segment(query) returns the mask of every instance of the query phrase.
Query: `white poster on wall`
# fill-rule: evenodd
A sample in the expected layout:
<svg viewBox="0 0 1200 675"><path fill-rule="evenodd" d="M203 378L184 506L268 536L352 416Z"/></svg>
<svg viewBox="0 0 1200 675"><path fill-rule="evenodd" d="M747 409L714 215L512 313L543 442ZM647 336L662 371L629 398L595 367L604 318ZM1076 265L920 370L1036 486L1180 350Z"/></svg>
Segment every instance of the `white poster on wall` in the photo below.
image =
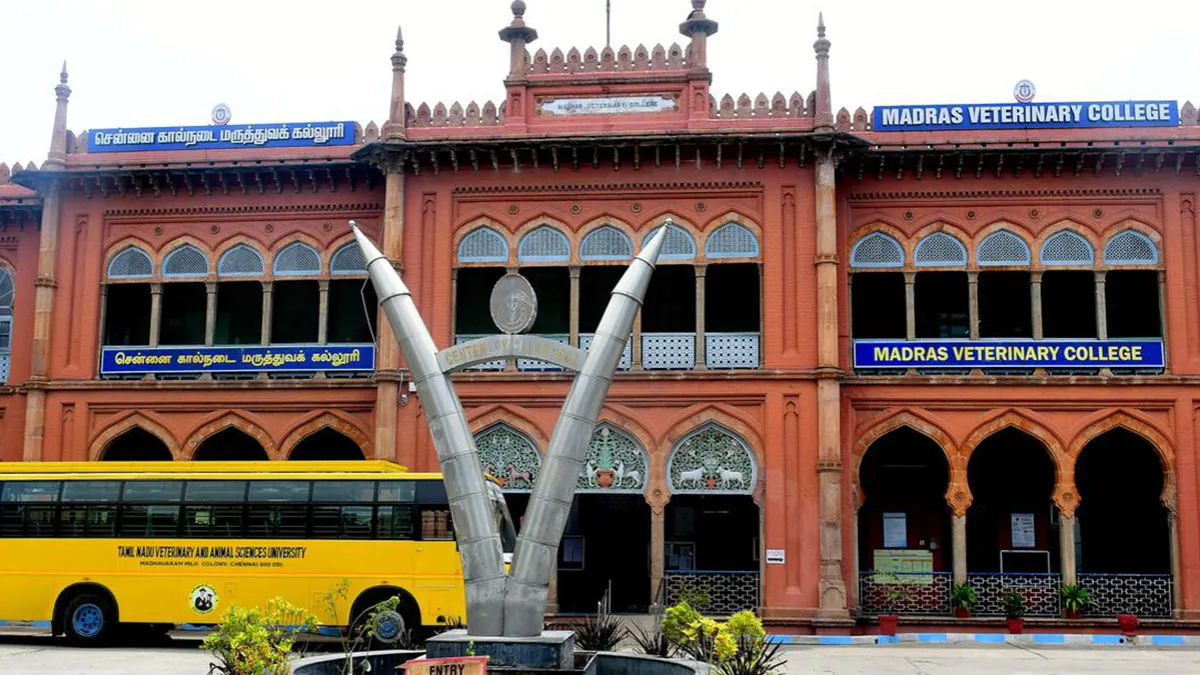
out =
<svg viewBox="0 0 1200 675"><path fill-rule="evenodd" d="M883 515L883 528L884 548L907 548L907 541L906 514L903 512L885 512Z"/></svg>
<svg viewBox="0 0 1200 675"><path fill-rule="evenodd" d="M1036 541L1035 515L1031 513L1011 513L1011 520L1012 542L1012 548L1036 548Z"/></svg>

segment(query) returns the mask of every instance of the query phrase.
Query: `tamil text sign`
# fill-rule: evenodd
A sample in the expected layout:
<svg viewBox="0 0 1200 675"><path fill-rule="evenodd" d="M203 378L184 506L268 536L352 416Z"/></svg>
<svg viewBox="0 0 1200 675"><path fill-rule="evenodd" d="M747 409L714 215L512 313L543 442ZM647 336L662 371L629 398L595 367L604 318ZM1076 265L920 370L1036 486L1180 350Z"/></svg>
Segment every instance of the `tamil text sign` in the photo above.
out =
<svg viewBox="0 0 1200 675"><path fill-rule="evenodd" d="M538 98L536 111L545 116L608 115L633 114L650 114L678 111L678 104L675 97L667 95L591 97L565 98Z"/></svg>
<svg viewBox="0 0 1200 675"><path fill-rule="evenodd" d="M202 150L256 148L342 146L354 144L356 132L355 122L333 122L261 124L255 125L191 126L103 129L91 130L88 139L88 153L179 150Z"/></svg>
<svg viewBox="0 0 1200 675"><path fill-rule="evenodd" d="M1139 368L1156 369L1164 367L1163 341L1157 339L1110 340L1024 340L858 340L853 343L854 367L860 369L883 368L1033 368L1040 367L1063 368Z"/></svg>
<svg viewBox="0 0 1200 675"><path fill-rule="evenodd" d="M876 107L873 112L873 131L930 131L945 130L1132 127L1176 126L1179 122L1177 104L1173 101L1132 101L1122 102L1024 103L912 105Z"/></svg>
<svg viewBox="0 0 1200 675"><path fill-rule="evenodd" d="M375 348L373 344L340 344L336 345L259 346L251 347L234 346L202 347L104 347L101 356L101 375L117 374L187 373L206 372L227 373L244 372L327 371L369 371L375 368Z"/></svg>

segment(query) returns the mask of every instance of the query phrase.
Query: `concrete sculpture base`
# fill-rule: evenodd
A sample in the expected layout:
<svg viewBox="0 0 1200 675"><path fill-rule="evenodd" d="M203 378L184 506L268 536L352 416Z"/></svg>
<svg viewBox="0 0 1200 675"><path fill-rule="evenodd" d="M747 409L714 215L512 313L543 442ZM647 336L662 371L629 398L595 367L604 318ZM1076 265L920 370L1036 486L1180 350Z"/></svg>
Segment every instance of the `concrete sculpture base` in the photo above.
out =
<svg viewBox="0 0 1200 675"><path fill-rule="evenodd" d="M526 637L485 637L469 635L466 630L453 630L430 638L426 644L426 655L429 659L467 656L473 645L473 655L489 657L488 663L489 669L493 667L511 667L568 670L574 669L575 647L574 633L570 631L544 631L540 636Z"/></svg>

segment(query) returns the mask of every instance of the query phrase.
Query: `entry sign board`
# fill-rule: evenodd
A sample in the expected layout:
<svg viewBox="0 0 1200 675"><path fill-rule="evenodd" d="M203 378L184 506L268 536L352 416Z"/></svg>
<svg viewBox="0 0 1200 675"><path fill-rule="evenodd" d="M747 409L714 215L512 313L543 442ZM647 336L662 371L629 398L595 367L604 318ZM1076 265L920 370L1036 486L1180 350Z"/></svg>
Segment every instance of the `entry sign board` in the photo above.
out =
<svg viewBox="0 0 1200 675"><path fill-rule="evenodd" d="M375 346L371 344L338 344L334 345L306 345L202 347L104 347L101 356L101 374L204 373L327 371L351 372L375 370Z"/></svg>
<svg viewBox="0 0 1200 675"><path fill-rule="evenodd" d="M403 666L405 675L485 675L487 671L486 667L487 657L452 657L454 658L422 659L409 661Z"/></svg>
<svg viewBox="0 0 1200 675"><path fill-rule="evenodd" d="M355 144L356 123L351 121L328 122L259 124L99 129L90 131L88 138L88 153L143 152L147 151L299 147L345 146Z"/></svg>
<svg viewBox="0 0 1200 675"><path fill-rule="evenodd" d="M1178 108L1176 101L1145 101L1039 103L957 104L887 106L876 107L873 111L873 131L917 131L1073 128L1128 127L1173 127L1179 124Z"/></svg>
<svg viewBox="0 0 1200 675"><path fill-rule="evenodd" d="M1020 339L1016 340L857 340L853 343L854 367L858 369L889 368L920 368L925 369L948 368L1138 368L1155 369L1164 367L1164 352L1162 339L1099 340L1091 339Z"/></svg>

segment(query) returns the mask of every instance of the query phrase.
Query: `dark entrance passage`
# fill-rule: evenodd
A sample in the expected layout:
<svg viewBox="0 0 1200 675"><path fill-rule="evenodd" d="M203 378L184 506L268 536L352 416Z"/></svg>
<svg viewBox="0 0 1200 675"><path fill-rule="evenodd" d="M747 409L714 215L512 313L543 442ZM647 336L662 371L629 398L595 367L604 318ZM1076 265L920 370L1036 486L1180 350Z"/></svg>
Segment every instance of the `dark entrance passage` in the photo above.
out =
<svg viewBox="0 0 1200 675"><path fill-rule="evenodd" d="M665 510L665 566L666 602L668 606L685 599L705 614L724 616L746 609L756 609L759 604L760 576L759 548L760 522L759 509L750 495L706 495L686 494L673 496Z"/></svg>
<svg viewBox="0 0 1200 675"><path fill-rule="evenodd" d="M101 461L173 461L172 454L163 441L153 434L140 427L132 427L109 442L100 455Z"/></svg>
<svg viewBox="0 0 1200 675"><path fill-rule="evenodd" d="M365 459L363 452L359 445L345 435L328 427L324 427L301 440L294 448L289 456L289 460L300 461L322 461L361 460Z"/></svg>
<svg viewBox="0 0 1200 675"><path fill-rule="evenodd" d="M989 436L973 451L968 466L968 481L973 497L967 518L967 555L969 572L1041 573L1058 572L1060 563L1056 514L1052 499L1056 469L1048 451L1039 440L1015 428L1009 427Z"/></svg>
<svg viewBox="0 0 1200 675"><path fill-rule="evenodd" d="M576 496L567 524L559 551L558 574L558 600L561 613L594 613L606 591L610 591L610 605L613 612L645 612L650 602L649 571L650 511L642 495L606 495L582 494Z"/></svg>
<svg viewBox="0 0 1200 675"><path fill-rule="evenodd" d="M1156 450L1142 436L1122 428L1116 428L1092 440L1082 451L1076 463L1075 476L1081 502L1076 512L1078 535L1076 562L1078 570L1085 573L1137 574L1170 574L1170 541L1167 511L1161 502L1164 478L1163 467Z"/></svg>
<svg viewBox="0 0 1200 675"><path fill-rule="evenodd" d="M264 461L269 460L267 453L257 441L239 429L232 427L228 427L204 440L195 451L193 459L199 461Z"/></svg>
<svg viewBox="0 0 1200 675"><path fill-rule="evenodd" d="M890 571L897 556L931 566L932 571L947 571L951 569L950 522L951 515L945 496L949 481L949 468L943 451L932 439L908 427L901 427L877 439L865 453L859 471L859 479L865 499L858 512L859 566L862 571Z"/></svg>

